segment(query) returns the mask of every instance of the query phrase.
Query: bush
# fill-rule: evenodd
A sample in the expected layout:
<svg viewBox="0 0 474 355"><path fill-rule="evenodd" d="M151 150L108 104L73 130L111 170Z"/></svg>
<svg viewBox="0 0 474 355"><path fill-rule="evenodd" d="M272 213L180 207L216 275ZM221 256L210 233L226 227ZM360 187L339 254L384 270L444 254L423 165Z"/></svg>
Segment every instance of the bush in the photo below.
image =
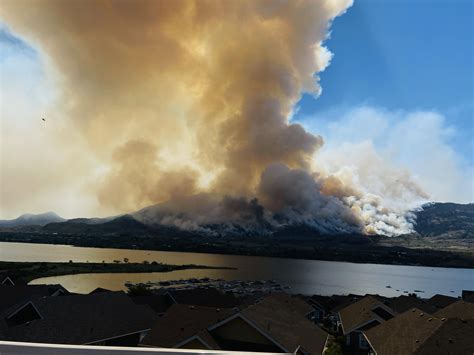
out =
<svg viewBox="0 0 474 355"><path fill-rule="evenodd" d="M325 352L324 351L324 355L341 355L343 354L342 350L341 341L338 336L338 338L334 339L335 338L330 338L328 342L328 345Z"/></svg>
<svg viewBox="0 0 474 355"><path fill-rule="evenodd" d="M149 288L144 285L131 285L133 286L128 286L127 294L130 296L145 296L152 295L153 293Z"/></svg>

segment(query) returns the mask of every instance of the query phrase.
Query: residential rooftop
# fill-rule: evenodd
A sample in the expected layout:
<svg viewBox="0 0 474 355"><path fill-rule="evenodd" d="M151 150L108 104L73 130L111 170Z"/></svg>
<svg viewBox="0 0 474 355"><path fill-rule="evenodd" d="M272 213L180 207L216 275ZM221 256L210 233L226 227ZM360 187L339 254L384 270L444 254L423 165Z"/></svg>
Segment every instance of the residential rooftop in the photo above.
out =
<svg viewBox="0 0 474 355"><path fill-rule="evenodd" d="M413 308L391 319L376 327L365 331L364 334L370 345L377 355L436 354L470 354L474 349L474 344L472 337L467 335L474 334L474 321L464 322L458 319L446 321L426 313L419 309Z"/></svg>

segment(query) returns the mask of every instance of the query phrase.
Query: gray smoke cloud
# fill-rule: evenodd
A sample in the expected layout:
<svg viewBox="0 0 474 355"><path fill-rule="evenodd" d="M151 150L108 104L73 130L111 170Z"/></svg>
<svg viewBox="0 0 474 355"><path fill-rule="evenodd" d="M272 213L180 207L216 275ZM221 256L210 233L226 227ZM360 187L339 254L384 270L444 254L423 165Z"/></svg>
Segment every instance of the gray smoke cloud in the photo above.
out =
<svg viewBox="0 0 474 355"><path fill-rule="evenodd" d="M128 212L159 203L159 205L136 213L136 218L148 223L157 223L195 230L210 224L277 227L289 223L305 223L322 232L348 232L402 234L411 228L403 209L393 210L384 206L383 201L359 189L355 182L319 170L315 155L323 144L323 139L306 131L301 125L289 123L288 118L303 93L318 95L321 90L318 75L329 63L331 55L324 45L332 20L351 6L351 0L294 0L290 1L256 0L249 1L163 0L91 0L75 1L53 0L2 0L1 16L10 27L38 46L57 77L62 96L57 108L70 118L104 168L104 173L97 181L95 193L104 209L117 213ZM404 192L411 183L400 186Z"/></svg>

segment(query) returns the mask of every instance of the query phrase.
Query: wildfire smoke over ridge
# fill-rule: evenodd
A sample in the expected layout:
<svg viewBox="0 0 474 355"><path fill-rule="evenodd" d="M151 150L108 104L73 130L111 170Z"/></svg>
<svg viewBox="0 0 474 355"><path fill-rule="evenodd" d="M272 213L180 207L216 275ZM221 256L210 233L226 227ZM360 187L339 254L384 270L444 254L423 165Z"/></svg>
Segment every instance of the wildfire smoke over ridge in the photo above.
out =
<svg viewBox="0 0 474 355"><path fill-rule="evenodd" d="M122 213L169 201L134 214L137 218L150 223L160 223L191 229L214 223L257 225L308 224L323 232L356 232L395 235L409 232L412 228L407 210L426 197L405 172L392 171L377 182L378 190L373 193L361 189L351 169L341 169L338 173L329 174L318 164L317 153L323 144L323 138L307 131L300 125L288 121L302 93L320 95L318 74L330 63L331 53L322 45L328 35L331 21L351 5L351 0L285 1L274 0L240 1L144 0L22 1L2 0L1 16L11 28L40 47L46 62L54 70L61 95L59 110L68 118L106 169L94 191L100 203L108 211ZM369 173L358 171L358 177ZM366 169L379 169L378 164Z"/></svg>

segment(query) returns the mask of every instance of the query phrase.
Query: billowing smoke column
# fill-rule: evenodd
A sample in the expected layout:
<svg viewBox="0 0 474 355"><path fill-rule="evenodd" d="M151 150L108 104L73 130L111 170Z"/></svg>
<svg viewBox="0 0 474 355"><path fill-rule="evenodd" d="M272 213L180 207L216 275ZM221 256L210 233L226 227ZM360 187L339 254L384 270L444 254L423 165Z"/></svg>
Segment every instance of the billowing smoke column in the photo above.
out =
<svg viewBox="0 0 474 355"><path fill-rule="evenodd" d="M46 62L56 71L58 84L62 90L61 109L86 139L91 149L106 167L106 172L98 185L97 196L103 206L114 212L127 212L165 201L169 202L135 213L136 217L146 222L174 225L187 229L199 229L212 224L222 224L241 228L274 227L294 223L309 225L323 232L354 232L398 234L411 230L403 208L388 208L381 204L381 199L359 190L354 182L340 176L323 174L314 160L315 154L323 144L323 139L308 132L301 125L289 123L288 118L303 93L320 94L317 74L328 65L331 55L323 46L332 19L341 14L351 5L351 0L237 0L233 1L179 0L70 0L3 0L1 14L10 27L40 47ZM401 184L403 192L414 190Z"/></svg>

